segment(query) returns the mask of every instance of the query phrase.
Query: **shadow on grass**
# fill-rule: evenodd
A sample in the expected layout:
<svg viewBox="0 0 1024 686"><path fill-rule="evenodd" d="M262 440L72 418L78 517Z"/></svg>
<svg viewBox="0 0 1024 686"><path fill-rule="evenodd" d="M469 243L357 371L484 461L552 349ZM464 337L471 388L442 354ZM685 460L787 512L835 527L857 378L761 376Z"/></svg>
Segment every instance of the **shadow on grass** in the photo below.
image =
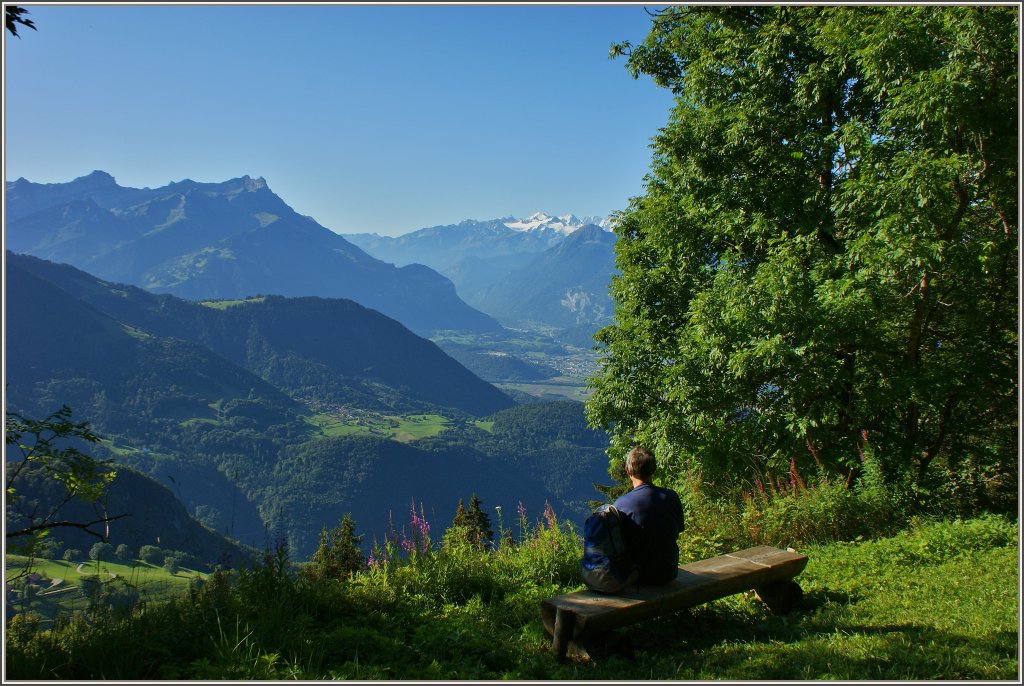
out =
<svg viewBox="0 0 1024 686"><path fill-rule="evenodd" d="M930 680L1017 679L1017 633L1005 630L980 638L912 623L874 626L856 622L849 611L856 598L844 593L817 591L808 594L797 608L788 615L772 615L750 598L727 603L714 603L651 620L617 631L588 647L592 663L578 666L579 678L604 679L636 678L699 680L711 679L766 680L845 679L856 680Z"/></svg>

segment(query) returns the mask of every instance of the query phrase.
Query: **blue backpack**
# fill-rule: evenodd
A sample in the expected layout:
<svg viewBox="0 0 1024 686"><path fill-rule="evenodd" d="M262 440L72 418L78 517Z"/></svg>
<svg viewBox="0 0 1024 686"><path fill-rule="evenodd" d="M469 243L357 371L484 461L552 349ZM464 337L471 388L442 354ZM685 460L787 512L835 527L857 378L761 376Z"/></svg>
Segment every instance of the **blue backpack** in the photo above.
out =
<svg viewBox="0 0 1024 686"><path fill-rule="evenodd" d="M582 580L592 590L604 593L617 593L638 580L639 572L635 563L627 553L621 519L622 515L614 506L605 504L599 507L590 514L584 523L584 554L580 564Z"/></svg>

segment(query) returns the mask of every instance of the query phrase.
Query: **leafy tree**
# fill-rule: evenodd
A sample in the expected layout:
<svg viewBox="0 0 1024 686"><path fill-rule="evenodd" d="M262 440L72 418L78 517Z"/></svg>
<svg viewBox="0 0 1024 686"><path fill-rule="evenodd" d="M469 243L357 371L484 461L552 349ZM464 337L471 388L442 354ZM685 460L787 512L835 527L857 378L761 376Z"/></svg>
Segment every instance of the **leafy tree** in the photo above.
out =
<svg viewBox="0 0 1024 686"><path fill-rule="evenodd" d="M139 559L150 564L156 564L161 563L163 559L167 556L163 550L157 546L153 545L142 545L139 551Z"/></svg>
<svg viewBox="0 0 1024 686"><path fill-rule="evenodd" d="M21 38L18 34L18 25L25 26L37 31L33 21L23 16L29 13L25 8L12 5L5 5L5 22L6 28L13 36Z"/></svg>
<svg viewBox="0 0 1024 686"><path fill-rule="evenodd" d="M82 554L81 550L73 548L69 548L64 551L61 558L65 561L72 561L77 558L81 558Z"/></svg>
<svg viewBox="0 0 1024 686"><path fill-rule="evenodd" d="M120 561L130 561L132 558L132 553L130 547L126 544L119 544L115 551L115 557Z"/></svg>
<svg viewBox="0 0 1024 686"><path fill-rule="evenodd" d="M587 410L592 425L612 428L614 462L635 442L655 448L671 479L682 481L688 469L702 469L722 486L769 471L783 474L791 463L839 475L858 466L861 452L870 447L889 477L905 477L920 486L939 465L949 474L1015 472L1017 420L1017 227L1018 9L998 6L672 6L656 14L644 44L612 46L635 77L645 73L677 96L671 119L654 140L652 168L643 193L617 219L616 322L597 334L603 355Z"/></svg>
<svg viewBox="0 0 1024 686"><path fill-rule="evenodd" d="M345 579L363 567L363 559L360 547L363 536L356 536L354 519L350 513L346 513L335 528L328 532L325 526L321 531L318 546L311 559L311 563L304 570L307 577L319 581L330 579Z"/></svg>
<svg viewBox="0 0 1024 686"><path fill-rule="evenodd" d="M90 559L96 561L100 561L104 559L109 559L114 549L112 545L106 542L101 541L94 544L91 548L89 554Z"/></svg>
<svg viewBox="0 0 1024 686"><path fill-rule="evenodd" d="M174 555L169 555L164 559L163 568L165 570L172 575L178 572L180 568L179 558Z"/></svg>
<svg viewBox="0 0 1024 686"><path fill-rule="evenodd" d="M105 535L90 528L101 524L105 525L126 515L109 516L105 512L92 521L82 522L56 519L62 508L75 498L90 502L97 502L105 492L108 484L116 477L116 471L110 468L112 460L99 460L81 451L75 444L96 444L101 438L92 432L88 422L71 422L72 410L65 404L58 410L42 420L29 419L17 413L5 414L7 455L6 478L8 521L13 517L27 524L14 526L6 532L6 539L38 535L59 527L79 528L102 540ZM16 491L20 476L37 469L58 481L64 486L65 496L54 505L41 510L37 502L23 502Z"/></svg>
<svg viewBox="0 0 1024 686"><path fill-rule="evenodd" d="M50 559L56 559L60 557L65 544L61 541L52 538L48 538L43 541L39 549L39 553L43 558Z"/></svg>

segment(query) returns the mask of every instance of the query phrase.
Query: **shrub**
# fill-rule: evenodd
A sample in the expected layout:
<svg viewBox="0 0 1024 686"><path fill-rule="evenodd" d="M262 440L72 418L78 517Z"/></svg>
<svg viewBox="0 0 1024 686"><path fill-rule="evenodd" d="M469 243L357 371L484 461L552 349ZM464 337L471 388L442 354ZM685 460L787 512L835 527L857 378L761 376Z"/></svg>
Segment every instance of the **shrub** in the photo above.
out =
<svg viewBox="0 0 1024 686"><path fill-rule="evenodd" d="M91 548L89 554L90 559L97 561L105 559L109 559L114 549L112 545L106 542L101 541L94 544Z"/></svg>
<svg viewBox="0 0 1024 686"><path fill-rule="evenodd" d="M752 546L803 547L814 544L852 540L891 533L909 520L909 500L899 487L886 484L870 454L865 453L859 479L819 476L813 481L804 479L793 462L786 477L769 475L754 481L748 489L733 495L711 496L697 472L687 479L682 495L686 512L686 527L680 539L681 560L693 561Z"/></svg>
<svg viewBox="0 0 1024 686"><path fill-rule="evenodd" d="M61 555L64 545L64 543L58 540L50 538L52 539L44 540L40 547L40 555L48 559L58 559Z"/></svg>
<svg viewBox="0 0 1024 686"><path fill-rule="evenodd" d="M139 551L139 559L150 564L161 564L167 553L157 546L151 545L143 545Z"/></svg>

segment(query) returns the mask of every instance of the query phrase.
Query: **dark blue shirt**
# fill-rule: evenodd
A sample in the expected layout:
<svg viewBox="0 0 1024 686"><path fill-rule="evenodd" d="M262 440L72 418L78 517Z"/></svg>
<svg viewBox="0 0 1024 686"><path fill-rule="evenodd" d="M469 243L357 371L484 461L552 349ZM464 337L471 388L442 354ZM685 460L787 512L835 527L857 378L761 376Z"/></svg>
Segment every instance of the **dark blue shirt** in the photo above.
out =
<svg viewBox="0 0 1024 686"><path fill-rule="evenodd" d="M677 538L683 527L683 515L681 502L675 491L643 483L616 500L613 505L626 516L623 531L627 548L639 567L639 584L654 585L667 583L676 577L679 557Z"/></svg>

